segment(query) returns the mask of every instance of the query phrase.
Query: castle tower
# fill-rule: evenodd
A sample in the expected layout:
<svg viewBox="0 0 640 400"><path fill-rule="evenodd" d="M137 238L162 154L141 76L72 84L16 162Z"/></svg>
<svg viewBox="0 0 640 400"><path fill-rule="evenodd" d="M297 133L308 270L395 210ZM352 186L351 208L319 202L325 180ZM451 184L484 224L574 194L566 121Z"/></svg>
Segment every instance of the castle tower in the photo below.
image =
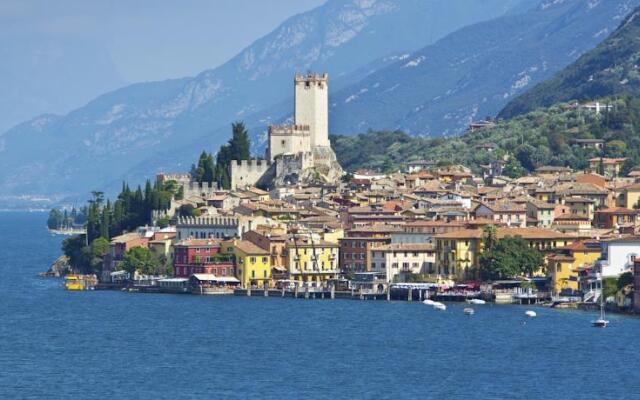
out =
<svg viewBox="0 0 640 400"><path fill-rule="evenodd" d="M294 94L295 100L294 119L296 125L308 125L310 128L310 142L312 149L318 147L330 147L328 135L328 74L311 74L305 75L296 74L294 78L294 85L295 89Z"/></svg>

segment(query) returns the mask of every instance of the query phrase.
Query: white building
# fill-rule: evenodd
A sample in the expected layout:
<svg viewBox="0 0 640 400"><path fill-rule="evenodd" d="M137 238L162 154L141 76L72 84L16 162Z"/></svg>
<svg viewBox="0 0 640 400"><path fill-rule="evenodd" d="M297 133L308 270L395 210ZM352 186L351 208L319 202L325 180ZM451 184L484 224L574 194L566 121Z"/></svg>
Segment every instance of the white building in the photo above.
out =
<svg viewBox="0 0 640 400"><path fill-rule="evenodd" d="M633 272L634 263L634 259L640 255L640 237L631 237L627 238L620 238L602 242L602 246L601 259L596 262L596 272L601 273L602 277L617 277L623 273L628 272Z"/></svg>
<svg viewBox="0 0 640 400"><path fill-rule="evenodd" d="M404 281L403 274L430 274L435 272L436 251L433 245L423 243L421 244L393 244L377 247L371 250L371 272L385 273L387 282L395 282L393 280Z"/></svg>

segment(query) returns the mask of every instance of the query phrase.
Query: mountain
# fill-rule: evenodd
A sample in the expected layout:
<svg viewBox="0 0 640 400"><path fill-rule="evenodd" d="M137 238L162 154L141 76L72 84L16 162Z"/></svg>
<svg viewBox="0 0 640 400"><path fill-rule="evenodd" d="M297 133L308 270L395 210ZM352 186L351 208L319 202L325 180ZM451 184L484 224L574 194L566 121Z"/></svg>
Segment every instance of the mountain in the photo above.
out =
<svg viewBox="0 0 640 400"><path fill-rule="evenodd" d="M640 1L636 0L545 0L524 12L507 14L502 17L463 28L426 47L406 55L400 60L371 74L357 84L344 89L331 97L331 129L334 134L361 132L368 130L397 129L420 135L452 135L464 131L471 120L497 114L508 102L535 84L549 78L600 43Z"/></svg>
<svg viewBox="0 0 640 400"><path fill-rule="evenodd" d="M503 118L509 118L541 107L545 107L559 102L573 100L587 100L624 93L640 94L640 71L638 65L640 58L640 8L636 8L609 37L594 49L583 55L575 62L550 79L539 84L523 94L509 102L499 115Z"/></svg>
<svg viewBox="0 0 640 400"><path fill-rule="evenodd" d="M64 116L44 115L18 125L0 137L0 192L7 194L42 194L62 196L84 196L90 189L108 187L124 178L139 181L161 170L180 168L185 171L202 149L214 150L228 138L230 121L247 118L274 105L282 105L291 97L293 72L311 69L330 73L332 91L363 78L363 66L401 50L409 52L433 42L466 25L497 17L531 0L450 0L443 2L416 0L330 0L318 8L290 18L275 30L252 44L222 66L189 78L131 85L101 96Z"/></svg>

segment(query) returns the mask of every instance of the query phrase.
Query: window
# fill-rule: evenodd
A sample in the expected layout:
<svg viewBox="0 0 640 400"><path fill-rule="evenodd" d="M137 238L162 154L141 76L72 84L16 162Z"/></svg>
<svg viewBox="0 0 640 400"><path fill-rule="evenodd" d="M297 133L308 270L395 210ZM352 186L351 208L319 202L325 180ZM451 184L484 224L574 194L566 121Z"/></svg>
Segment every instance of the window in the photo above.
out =
<svg viewBox="0 0 640 400"><path fill-rule="evenodd" d="M250 257L250 262L251 264L255 264L256 262L256 257Z"/></svg>
<svg viewBox="0 0 640 400"><path fill-rule="evenodd" d="M395 262L393 263L392 264L392 268L396 269L398 268L398 264L399 263Z"/></svg>
<svg viewBox="0 0 640 400"><path fill-rule="evenodd" d="M251 272L252 278L255 278L255 270L252 270Z"/></svg>
<svg viewBox="0 0 640 400"><path fill-rule="evenodd" d="M407 262L403 262L403 266L402 264L403 269L408 270L409 268L409 263Z"/></svg>
<svg viewBox="0 0 640 400"><path fill-rule="evenodd" d="M267 257L262 257L262 263L267 263Z"/></svg>
<svg viewBox="0 0 640 400"><path fill-rule="evenodd" d="M371 263L371 268L374 269L376 269L376 263L374 262Z"/></svg>

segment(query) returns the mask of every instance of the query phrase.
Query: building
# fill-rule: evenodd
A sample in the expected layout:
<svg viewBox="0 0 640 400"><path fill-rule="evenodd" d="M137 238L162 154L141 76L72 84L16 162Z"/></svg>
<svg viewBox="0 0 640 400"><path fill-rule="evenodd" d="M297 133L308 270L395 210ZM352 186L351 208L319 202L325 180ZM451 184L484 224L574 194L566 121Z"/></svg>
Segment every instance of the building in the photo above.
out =
<svg viewBox="0 0 640 400"><path fill-rule="evenodd" d="M370 257L371 251L380 247L391 243L391 238L388 236L374 237L350 236L339 240L340 251L339 267L342 272L371 272L371 262Z"/></svg>
<svg viewBox="0 0 640 400"><path fill-rule="evenodd" d="M593 223L596 228L607 229L617 229L623 227L635 226L638 211L636 210L619 207L612 208L607 208L596 211L594 215L594 221Z"/></svg>
<svg viewBox="0 0 640 400"><path fill-rule="evenodd" d="M135 247L143 247L148 248L149 239L137 233L127 233L112 238L109 245L109 250L105 256L103 262L103 269L101 279L107 281L111 280L110 273L122 269L120 265L122 262L127 251Z"/></svg>
<svg viewBox="0 0 640 400"><path fill-rule="evenodd" d="M499 203L482 203L478 205L474 211L475 218L482 219L490 219L500 224L504 224L511 226L525 228L527 221L527 212L525 208L512 202L501 202Z"/></svg>
<svg viewBox="0 0 640 400"><path fill-rule="evenodd" d="M237 237L242 238L245 233L261 225L268 225L273 222L267 217L258 214L256 215L242 215L233 217L223 216L180 217L178 217L176 227L178 240L189 239L225 239Z"/></svg>
<svg viewBox="0 0 640 400"><path fill-rule="evenodd" d="M233 239L222 242L223 251L227 254L232 254L235 258L236 272L236 276L240 283L241 287L246 288L252 287L261 288L268 287L271 279L271 271L270 252L246 240Z"/></svg>
<svg viewBox="0 0 640 400"><path fill-rule="evenodd" d="M551 227L554 221L554 215L555 205L549 203L536 200L530 200L526 202L527 222L527 226L532 226L536 227L549 228Z"/></svg>
<svg viewBox="0 0 640 400"><path fill-rule="evenodd" d="M315 240L310 237L299 237L291 236L287 242L286 248L287 256L287 268L291 279L312 286L323 286L328 280L337 278L339 273L339 252L337 244L319 240Z"/></svg>
<svg viewBox="0 0 640 400"><path fill-rule="evenodd" d="M590 170L594 172L599 173L607 177L615 177L619 176L621 171L624 164L627 159L625 158L593 158L589 160Z"/></svg>
<svg viewBox="0 0 640 400"><path fill-rule="evenodd" d="M552 253L547 256L547 274L551 281L552 294L556 295L560 295L564 292L569 291L573 292L578 290L578 280L580 272L591 268L601 255L601 247L599 242L595 241L579 241L571 244L567 246L558 248L556 252Z"/></svg>
<svg viewBox="0 0 640 400"><path fill-rule="evenodd" d="M601 241L601 253L600 258L595 264L595 272L599 273L604 277L617 277L623 273L633 271L634 262L640 254L640 237L631 236Z"/></svg>
<svg viewBox="0 0 640 400"><path fill-rule="evenodd" d="M246 233L244 239L251 242L270 253L270 263L272 271L272 277L281 274L280 278L285 279L289 277L284 275L287 271L286 267L287 263L286 256L286 247L287 237L286 230L282 228L266 228L260 227L257 229Z"/></svg>
<svg viewBox="0 0 640 400"><path fill-rule="evenodd" d="M174 276L177 278L187 278L194 274L212 274L216 276L227 277L231 277L235 276L235 266L232 258L223 254L220 240L204 239L191 239L180 241L174 245Z"/></svg>
<svg viewBox="0 0 640 400"><path fill-rule="evenodd" d="M433 245L424 243L422 244L393 244L381 246L371 250L371 272L385 273L387 282L404 282L407 275L431 275L435 273L436 252Z"/></svg>
<svg viewBox="0 0 640 400"><path fill-rule="evenodd" d="M320 181L327 183L336 183L343 174L342 170L330 145L328 127L328 75L310 74L304 75L298 74L294 75L294 123L290 125L270 126L268 130L268 144L266 152L267 161L257 160L235 160L230 163L231 188L236 189L248 186L273 187L296 185L303 182Z"/></svg>
<svg viewBox="0 0 640 400"><path fill-rule="evenodd" d="M484 233L483 229L466 229L435 236L436 244L436 273L440 277L457 280L479 279L479 259L483 249L483 241ZM500 227L495 231L498 239L509 237L521 237L532 247L542 251L547 251L566 246L573 242L573 237L549 229L537 228L511 228Z"/></svg>

